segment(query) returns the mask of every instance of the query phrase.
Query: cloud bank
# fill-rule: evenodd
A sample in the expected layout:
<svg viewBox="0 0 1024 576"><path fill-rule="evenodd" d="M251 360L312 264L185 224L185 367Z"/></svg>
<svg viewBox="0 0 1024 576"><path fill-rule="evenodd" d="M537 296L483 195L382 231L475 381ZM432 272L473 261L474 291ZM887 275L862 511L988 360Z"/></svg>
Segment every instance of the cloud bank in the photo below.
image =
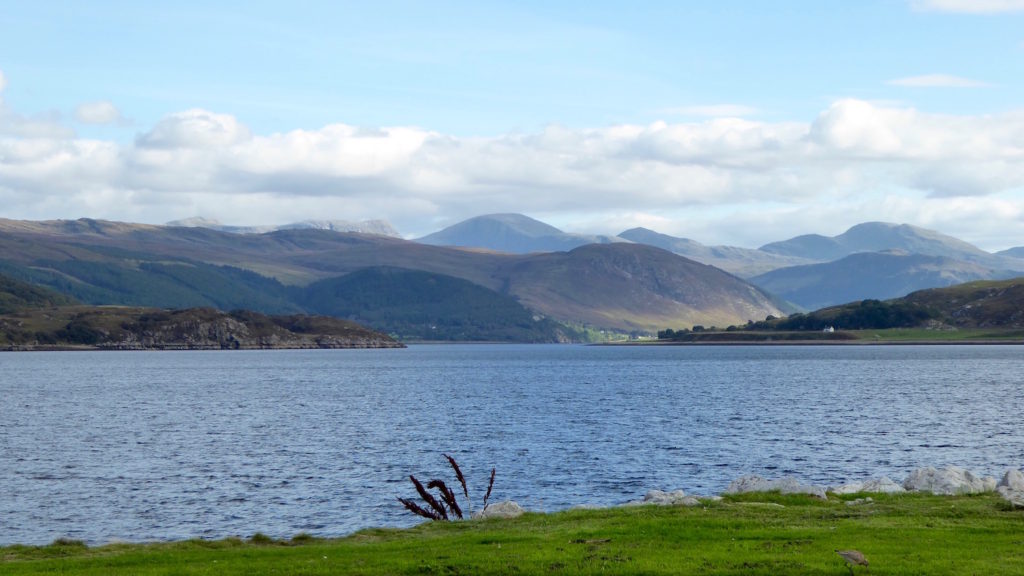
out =
<svg viewBox="0 0 1024 576"><path fill-rule="evenodd" d="M126 143L78 137L55 118L24 118L0 105L0 217L33 219L90 217L159 223L200 214L234 224L273 224L312 218L362 219L387 218L409 236L424 234L466 217L493 212L523 212L571 230L616 233L633 225L653 225L663 232L692 237L703 242L754 245L807 232L834 234L861 220L890 220L934 227L996 249L1024 243L1024 110L988 116L950 116L844 98L805 122L771 123L731 117L679 123L660 122L581 129L552 125L539 132L464 139L414 127L363 128L341 123L314 129L257 135L233 115L198 109L170 114ZM86 118L109 121L121 115L113 105L82 109Z"/></svg>
<svg viewBox="0 0 1024 576"><path fill-rule="evenodd" d="M914 0L911 5L917 10L979 14L992 14L1024 11L1024 0Z"/></svg>
<svg viewBox="0 0 1024 576"><path fill-rule="evenodd" d="M988 83L967 78L944 74L930 74L925 75L901 78L888 81L888 84L893 85L907 87L934 88L963 88L986 87L990 85Z"/></svg>
<svg viewBox="0 0 1024 576"><path fill-rule="evenodd" d="M127 120L123 117L121 113L114 104L108 101L98 101L80 104L75 111L75 117L78 122L85 124L126 124Z"/></svg>

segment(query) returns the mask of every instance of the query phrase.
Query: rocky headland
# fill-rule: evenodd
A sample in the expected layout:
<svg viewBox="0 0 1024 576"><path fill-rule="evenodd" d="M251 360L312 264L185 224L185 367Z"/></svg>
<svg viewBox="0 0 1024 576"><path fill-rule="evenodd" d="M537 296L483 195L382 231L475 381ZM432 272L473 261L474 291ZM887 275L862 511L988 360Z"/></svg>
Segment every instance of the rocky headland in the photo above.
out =
<svg viewBox="0 0 1024 576"><path fill-rule="evenodd" d="M81 349L110 350L240 350L287 349L401 348L405 346L387 335L346 320L319 316L270 316L248 311L223 312L209 308L197 308L182 310L162 310L146 308L73 306L25 311L0 318L0 345L7 350Z"/></svg>

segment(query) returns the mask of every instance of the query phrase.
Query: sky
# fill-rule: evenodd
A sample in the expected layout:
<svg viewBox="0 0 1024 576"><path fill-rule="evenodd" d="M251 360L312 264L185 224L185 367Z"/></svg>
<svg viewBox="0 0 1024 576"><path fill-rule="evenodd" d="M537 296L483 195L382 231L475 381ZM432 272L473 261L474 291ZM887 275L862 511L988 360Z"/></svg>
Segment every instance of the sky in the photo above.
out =
<svg viewBox="0 0 1024 576"><path fill-rule="evenodd" d="M0 0L0 218L32 220L90 218L159 224L196 215L235 225L267 225L309 220L387 220L408 238L421 236L475 215L505 212L523 213L571 232L615 234L637 225L710 244L752 247L806 233L836 235L865 220L907 223L954 235L991 251L1024 245L1024 0L872 0L604 2L600 1L430 2L193 2Z"/></svg>

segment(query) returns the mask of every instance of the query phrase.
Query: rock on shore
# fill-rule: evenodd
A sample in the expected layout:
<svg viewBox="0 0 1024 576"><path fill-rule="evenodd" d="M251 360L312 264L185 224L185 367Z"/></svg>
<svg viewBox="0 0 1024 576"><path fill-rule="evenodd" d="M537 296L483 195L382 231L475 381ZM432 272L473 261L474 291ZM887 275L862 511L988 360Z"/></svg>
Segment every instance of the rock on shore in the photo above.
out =
<svg viewBox="0 0 1024 576"><path fill-rule="evenodd" d="M472 518L515 518L523 514L524 510L519 504L514 501L504 501L488 505L488 506L482 510L474 514Z"/></svg>
<svg viewBox="0 0 1024 576"><path fill-rule="evenodd" d="M998 484L994 477L982 477L957 466L948 466L944 468L927 467L914 469L901 485L886 477L851 483L829 488L800 483L797 479L790 477L772 480L753 475L742 476L730 484L724 493L729 494L778 491L783 494L806 494L825 499L827 491L837 495L860 493L883 493L924 492L940 495L955 495L997 492L1016 507L1024 507L1024 472L1017 470L1008 470Z"/></svg>
<svg viewBox="0 0 1024 576"><path fill-rule="evenodd" d="M733 481L726 490L726 494L737 494L755 492L765 492L778 491L784 494L806 494L826 500L826 488L819 486L806 484L802 484L796 479L792 477L786 477L775 480L766 479L756 475L747 475Z"/></svg>
<svg viewBox="0 0 1024 576"><path fill-rule="evenodd" d="M700 505L699 499L694 496L687 496L682 489L669 492L658 490L650 490L645 495L643 500L638 500L627 502L624 506L656 505L667 506L673 505L692 506Z"/></svg>
<svg viewBox="0 0 1024 576"><path fill-rule="evenodd" d="M1001 495L1015 507L1024 508L1024 472L1017 470L1008 470L998 484L996 489Z"/></svg>
<svg viewBox="0 0 1024 576"><path fill-rule="evenodd" d="M994 477L979 477L964 469L954 466L948 466L942 469L937 469L933 467L920 468L913 471L904 482L903 487L909 491L929 492L934 494L945 495L970 494L995 491L997 486Z"/></svg>
<svg viewBox="0 0 1024 576"><path fill-rule="evenodd" d="M861 482L854 482L831 488L827 491L838 495L858 493L901 493L907 491L904 487L887 477L883 477L878 479L871 479Z"/></svg>

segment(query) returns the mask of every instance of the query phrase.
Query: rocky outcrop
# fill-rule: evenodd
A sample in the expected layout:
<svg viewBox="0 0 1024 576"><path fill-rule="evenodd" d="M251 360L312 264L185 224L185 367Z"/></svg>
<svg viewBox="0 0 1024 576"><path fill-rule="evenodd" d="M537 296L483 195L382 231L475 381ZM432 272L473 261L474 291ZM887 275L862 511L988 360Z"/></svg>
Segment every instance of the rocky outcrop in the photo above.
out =
<svg viewBox="0 0 1024 576"><path fill-rule="evenodd" d="M1012 469L1007 471L997 485L996 489L1000 495L1015 507L1024 508L1024 472Z"/></svg>
<svg viewBox="0 0 1024 576"><path fill-rule="evenodd" d="M841 495L859 493L901 493L907 491L904 487L887 477L877 478L861 482L854 482L831 488L828 491L834 494Z"/></svg>
<svg viewBox="0 0 1024 576"><path fill-rule="evenodd" d="M756 475L747 475L733 481L726 490L726 494L737 494L755 492L770 492L777 491L783 494L805 494L826 500L826 489L821 486L802 484L795 478L789 477L773 480L766 479Z"/></svg>
<svg viewBox="0 0 1024 576"><path fill-rule="evenodd" d="M903 487L909 491L927 492L940 495L950 495L979 493L995 491L996 487L996 479L989 477L979 477L964 469L954 466L948 466L942 469L937 469L933 467L920 468L913 471L904 482Z"/></svg>
<svg viewBox="0 0 1024 576"><path fill-rule="evenodd" d="M514 501L504 501L488 505L482 510L474 514L472 518L514 518L522 515L526 511Z"/></svg>

